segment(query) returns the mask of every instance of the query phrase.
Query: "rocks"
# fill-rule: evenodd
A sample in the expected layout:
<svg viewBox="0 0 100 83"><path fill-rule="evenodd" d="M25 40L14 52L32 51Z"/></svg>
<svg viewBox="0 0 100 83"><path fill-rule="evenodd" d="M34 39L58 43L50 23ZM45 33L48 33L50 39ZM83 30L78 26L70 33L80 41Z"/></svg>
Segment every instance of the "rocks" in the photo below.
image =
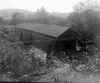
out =
<svg viewBox="0 0 100 83"><path fill-rule="evenodd" d="M36 48L33 46L27 50L24 51L24 54L32 55L36 58L41 60L42 62L46 62L46 60L47 54L41 50Z"/></svg>

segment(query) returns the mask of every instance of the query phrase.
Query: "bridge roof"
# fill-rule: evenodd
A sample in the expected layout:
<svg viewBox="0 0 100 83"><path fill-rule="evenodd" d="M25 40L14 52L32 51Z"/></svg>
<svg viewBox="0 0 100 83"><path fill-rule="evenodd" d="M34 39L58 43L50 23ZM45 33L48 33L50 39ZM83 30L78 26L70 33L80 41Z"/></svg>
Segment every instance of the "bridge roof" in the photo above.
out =
<svg viewBox="0 0 100 83"><path fill-rule="evenodd" d="M25 23L17 25L18 28L20 28L33 31L41 33L47 35L55 37L58 37L59 36L67 30L70 28L68 27L64 27L56 25L42 24L34 24L28 23Z"/></svg>

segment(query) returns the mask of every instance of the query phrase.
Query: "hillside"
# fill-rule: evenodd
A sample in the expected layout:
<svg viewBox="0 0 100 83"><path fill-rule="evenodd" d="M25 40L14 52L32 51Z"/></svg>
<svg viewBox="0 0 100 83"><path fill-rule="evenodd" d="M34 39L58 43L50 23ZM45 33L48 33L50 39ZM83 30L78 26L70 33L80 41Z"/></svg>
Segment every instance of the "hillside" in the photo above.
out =
<svg viewBox="0 0 100 83"><path fill-rule="evenodd" d="M10 19L13 14L17 12L20 13L21 13L27 16L32 15L34 15L34 12L26 11L28 10L18 9L2 9L4 10L0 10L0 16L2 16L6 19Z"/></svg>
<svg viewBox="0 0 100 83"><path fill-rule="evenodd" d="M35 12L22 9L3 9L1 10L0 11L0 16L2 16L6 19L10 19L13 14L17 12L22 14L25 15L26 18L31 18L29 19L34 18L37 16L35 14L37 13ZM48 14L58 17L64 17L64 18L68 16L68 14L66 13L53 12Z"/></svg>

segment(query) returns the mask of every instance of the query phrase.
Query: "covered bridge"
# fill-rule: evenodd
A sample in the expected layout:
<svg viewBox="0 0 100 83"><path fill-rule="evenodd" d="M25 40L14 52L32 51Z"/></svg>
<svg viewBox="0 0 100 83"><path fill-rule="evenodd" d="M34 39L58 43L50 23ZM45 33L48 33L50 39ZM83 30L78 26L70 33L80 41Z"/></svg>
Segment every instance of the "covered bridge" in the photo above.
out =
<svg viewBox="0 0 100 83"><path fill-rule="evenodd" d="M71 52L75 52L76 48L76 44L80 42L82 40L79 40L80 38L78 34L70 29L69 27L63 27L56 25L40 24L34 24L26 23L24 24L20 24L16 26L16 34L19 35L19 39L24 42L25 45L33 45L37 48L38 48L51 55L52 53L53 52L54 52L53 55L57 52L64 51L69 52L70 49Z"/></svg>
<svg viewBox="0 0 100 83"><path fill-rule="evenodd" d="M62 27L57 25L53 25L41 24L33 24L28 23L24 24L21 24L16 27L18 28L17 31L19 33L16 33L21 35L21 38L19 38L23 41L24 41L25 44L32 44L36 47L44 51L48 52L48 50L53 42L58 38L56 37L58 37L65 31L69 29L69 27Z"/></svg>

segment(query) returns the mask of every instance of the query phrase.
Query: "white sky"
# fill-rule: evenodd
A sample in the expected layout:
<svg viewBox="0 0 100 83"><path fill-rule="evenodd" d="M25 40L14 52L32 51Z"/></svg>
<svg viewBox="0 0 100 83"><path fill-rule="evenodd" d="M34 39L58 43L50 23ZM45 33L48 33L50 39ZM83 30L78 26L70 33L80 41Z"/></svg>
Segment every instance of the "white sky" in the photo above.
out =
<svg viewBox="0 0 100 83"><path fill-rule="evenodd" d="M72 7L80 1L84 1L82 0L0 0L0 9L11 9L9 8L13 9L11 8L15 9L13 8L20 9L24 9L29 10L36 11L36 9L41 7L44 6L45 7L47 11L52 12L71 12L72 11Z"/></svg>

